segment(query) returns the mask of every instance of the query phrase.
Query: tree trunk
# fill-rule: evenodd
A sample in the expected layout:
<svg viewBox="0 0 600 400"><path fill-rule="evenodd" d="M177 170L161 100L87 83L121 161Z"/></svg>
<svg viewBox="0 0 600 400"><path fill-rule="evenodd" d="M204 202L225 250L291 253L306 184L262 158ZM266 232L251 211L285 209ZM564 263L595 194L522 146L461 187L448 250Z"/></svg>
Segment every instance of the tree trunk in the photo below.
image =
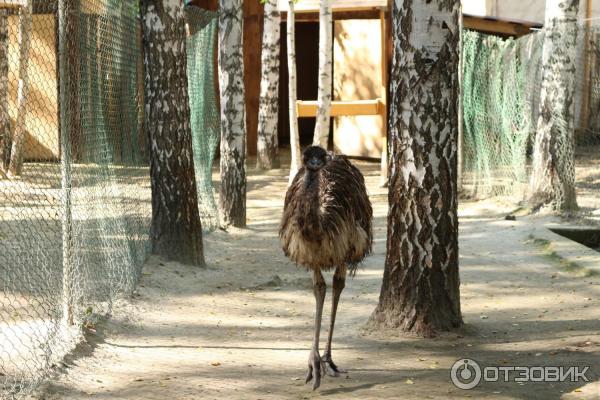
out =
<svg viewBox="0 0 600 400"><path fill-rule="evenodd" d="M11 139L10 118L8 108L8 75L9 71L8 58L9 43L8 28L8 20L7 11L0 9L0 171L8 169L10 158Z"/></svg>
<svg viewBox="0 0 600 400"><path fill-rule="evenodd" d="M17 104L17 114L16 123L14 129L12 146L8 171L10 175L16 176L21 174L23 162L23 150L25 142L26 128L26 115L28 106L27 102L29 93L29 78L28 73L30 45L31 41L32 17L32 0L28 0L26 4L21 10L19 29L19 80Z"/></svg>
<svg viewBox="0 0 600 400"><path fill-rule="evenodd" d="M288 0L287 31L286 37L287 39L287 55L289 80L288 84L289 98L289 112L290 134L291 162L289 180L291 182L301 166L301 156L299 136L298 118L297 113L297 81L296 62L295 39L295 27L294 0Z"/></svg>
<svg viewBox="0 0 600 400"><path fill-rule="evenodd" d="M460 326L462 322L459 293L457 193L458 81L459 53L459 0L406 0L394 2L392 20L394 48L394 60L390 78L391 94L389 125L391 174L389 185L389 203L387 249L383 282L378 305L370 319L373 324L428 336L439 330L446 330Z"/></svg>
<svg viewBox="0 0 600 400"><path fill-rule="evenodd" d="M540 98L540 113L534 147L530 194L530 203L535 208L548 203L556 211L568 211L577 209L575 186L574 143L574 97L576 48L577 40L577 19L579 0L546 0L543 55L542 60L542 78Z"/></svg>
<svg viewBox="0 0 600 400"><path fill-rule="evenodd" d="M331 0L320 0L319 25L319 64L318 101L318 107L313 141L313 145L319 145L327 150L330 126L330 116L332 85L332 21Z"/></svg>
<svg viewBox="0 0 600 400"><path fill-rule="evenodd" d="M245 173L246 143L244 77L242 41L243 23L242 0L220 0L219 23L219 71L221 115L221 136L220 159L221 185L219 204L221 210L223 225L241 227L246 226L246 177Z"/></svg>
<svg viewBox="0 0 600 400"><path fill-rule="evenodd" d="M151 239L153 252L170 260L200 266L204 265L201 223L199 215L196 186L192 154L192 144L186 70L185 24L182 0L146 0L141 3L145 72L145 126L148 132L150 151L150 165L152 196L152 214Z"/></svg>
<svg viewBox="0 0 600 400"><path fill-rule="evenodd" d="M277 0L267 0L264 6L264 26L262 46L262 73L259 106L257 152L257 168L262 169L279 168L278 149L278 108L280 40L280 15L277 5Z"/></svg>

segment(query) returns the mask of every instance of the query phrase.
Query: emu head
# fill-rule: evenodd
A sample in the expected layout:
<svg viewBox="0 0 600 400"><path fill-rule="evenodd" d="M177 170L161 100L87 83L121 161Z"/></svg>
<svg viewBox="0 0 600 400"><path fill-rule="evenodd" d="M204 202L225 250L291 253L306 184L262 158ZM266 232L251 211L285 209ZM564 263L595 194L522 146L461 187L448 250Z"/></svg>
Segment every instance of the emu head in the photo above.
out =
<svg viewBox="0 0 600 400"><path fill-rule="evenodd" d="M325 166L328 160L328 155L326 151L322 148L318 146L311 146L306 148L303 154L303 164L306 169L310 171L317 171L324 166Z"/></svg>

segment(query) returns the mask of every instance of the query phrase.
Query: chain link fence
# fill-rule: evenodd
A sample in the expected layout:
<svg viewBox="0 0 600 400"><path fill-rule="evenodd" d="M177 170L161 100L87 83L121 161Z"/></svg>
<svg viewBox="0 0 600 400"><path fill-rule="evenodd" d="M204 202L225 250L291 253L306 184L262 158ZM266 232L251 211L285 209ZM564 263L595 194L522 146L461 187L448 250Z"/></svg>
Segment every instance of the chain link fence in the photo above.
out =
<svg viewBox="0 0 600 400"><path fill-rule="evenodd" d="M99 318L109 313L116 298L133 290L148 252L148 235L151 211L147 145L142 127L143 76L138 1L128 0L0 0L0 390L3 398L21 398L36 388L51 372L53 367L81 339L82 327L92 328Z"/></svg>

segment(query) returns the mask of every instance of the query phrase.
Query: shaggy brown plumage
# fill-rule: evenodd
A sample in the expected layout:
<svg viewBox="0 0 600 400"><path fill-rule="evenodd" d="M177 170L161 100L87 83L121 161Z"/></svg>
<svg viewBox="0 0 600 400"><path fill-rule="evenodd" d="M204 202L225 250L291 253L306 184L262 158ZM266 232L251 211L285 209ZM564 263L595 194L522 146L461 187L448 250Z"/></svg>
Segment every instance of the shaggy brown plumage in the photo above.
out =
<svg viewBox="0 0 600 400"><path fill-rule="evenodd" d="M364 178L360 172L346 157L334 155L319 147L313 146L305 150L303 157L303 166L294 178L286 194L283 216L279 233L285 254L294 262L312 271L313 279L313 288L316 301L315 328L313 344L309 358L306 383L314 379L313 389L319 388L322 372L332 376L338 376L343 371L334 364L331 355L331 343L338 303L348 271L354 275L357 266L372 249L372 208L366 190ZM327 288L321 271L335 268L332 289L333 293L329 334L323 357L319 355L319 342L323 305Z"/></svg>
<svg viewBox="0 0 600 400"><path fill-rule="evenodd" d="M363 174L344 156L325 153L326 160L325 165L315 171L303 166L296 175L286 193L283 216L279 234L282 241L284 254L298 264L309 269L329 270L335 267L350 266L350 272L354 273L357 265L372 249L372 207L367 194ZM306 151L319 152L314 148L310 148Z"/></svg>

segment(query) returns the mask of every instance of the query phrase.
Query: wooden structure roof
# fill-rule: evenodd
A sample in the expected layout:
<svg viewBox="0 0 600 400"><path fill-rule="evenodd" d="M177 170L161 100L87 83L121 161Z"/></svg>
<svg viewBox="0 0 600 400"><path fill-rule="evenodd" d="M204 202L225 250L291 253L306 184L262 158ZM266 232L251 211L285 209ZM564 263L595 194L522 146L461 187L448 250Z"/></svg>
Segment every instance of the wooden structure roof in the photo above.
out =
<svg viewBox="0 0 600 400"><path fill-rule="evenodd" d="M332 12L347 12L370 11L376 11L388 8L388 0L332 0ZM294 6L294 11L299 14L304 13L318 13L320 1L318 0L298 0ZM281 12L287 12L288 6L288 0L278 0L278 7Z"/></svg>
<svg viewBox="0 0 600 400"><path fill-rule="evenodd" d="M475 16L466 14L463 14L463 24L464 28L474 30L479 32L504 36L510 36L519 37L531 33L532 30L541 29L544 25L535 22L516 20L512 20L500 18Z"/></svg>

